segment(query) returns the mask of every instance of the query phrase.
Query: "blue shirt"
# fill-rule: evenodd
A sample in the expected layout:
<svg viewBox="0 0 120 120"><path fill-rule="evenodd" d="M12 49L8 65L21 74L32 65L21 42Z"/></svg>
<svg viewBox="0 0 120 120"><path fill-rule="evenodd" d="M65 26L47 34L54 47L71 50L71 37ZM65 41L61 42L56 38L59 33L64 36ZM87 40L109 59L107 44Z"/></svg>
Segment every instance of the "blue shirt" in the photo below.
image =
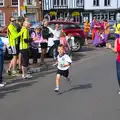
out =
<svg viewBox="0 0 120 120"><path fill-rule="evenodd" d="M0 55L3 54L3 48L4 44L1 38L0 39Z"/></svg>

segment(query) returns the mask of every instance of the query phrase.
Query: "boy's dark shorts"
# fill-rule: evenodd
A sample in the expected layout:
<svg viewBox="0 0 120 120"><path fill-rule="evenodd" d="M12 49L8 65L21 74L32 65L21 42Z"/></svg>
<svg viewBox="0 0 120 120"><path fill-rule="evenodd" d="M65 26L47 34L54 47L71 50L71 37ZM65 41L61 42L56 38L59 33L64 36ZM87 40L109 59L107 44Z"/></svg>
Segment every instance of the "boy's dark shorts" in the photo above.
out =
<svg viewBox="0 0 120 120"><path fill-rule="evenodd" d="M29 63L29 49L22 49L24 50L20 50L21 54L21 56L22 66L27 67L28 67Z"/></svg>
<svg viewBox="0 0 120 120"><path fill-rule="evenodd" d="M58 74L67 78L69 75L69 69L65 70L59 70L58 68L57 73Z"/></svg>

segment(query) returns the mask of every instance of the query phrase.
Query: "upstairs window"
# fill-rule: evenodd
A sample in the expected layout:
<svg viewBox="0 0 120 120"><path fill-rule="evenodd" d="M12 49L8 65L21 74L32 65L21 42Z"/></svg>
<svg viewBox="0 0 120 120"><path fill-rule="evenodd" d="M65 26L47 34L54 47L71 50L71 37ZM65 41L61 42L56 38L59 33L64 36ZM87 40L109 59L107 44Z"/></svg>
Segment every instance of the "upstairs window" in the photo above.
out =
<svg viewBox="0 0 120 120"><path fill-rule="evenodd" d="M17 6L18 4L18 0L12 0L12 4L13 6Z"/></svg>
<svg viewBox="0 0 120 120"><path fill-rule="evenodd" d="M104 0L104 6L110 6L111 4L110 5L111 0Z"/></svg>
<svg viewBox="0 0 120 120"><path fill-rule="evenodd" d="M99 0L93 0L93 6L99 6Z"/></svg>

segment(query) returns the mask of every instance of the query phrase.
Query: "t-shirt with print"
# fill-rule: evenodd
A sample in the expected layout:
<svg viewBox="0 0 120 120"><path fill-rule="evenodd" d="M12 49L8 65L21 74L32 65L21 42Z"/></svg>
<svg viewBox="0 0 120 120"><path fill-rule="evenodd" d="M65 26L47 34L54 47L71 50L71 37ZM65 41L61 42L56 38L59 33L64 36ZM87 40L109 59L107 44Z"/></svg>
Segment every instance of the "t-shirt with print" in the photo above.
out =
<svg viewBox="0 0 120 120"><path fill-rule="evenodd" d="M69 69L70 66L68 66L64 67L63 65L68 63L71 64L72 62L71 58L66 54L65 54L61 56L59 54L57 57L58 63L58 67L56 67L60 70L65 70Z"/></svg>

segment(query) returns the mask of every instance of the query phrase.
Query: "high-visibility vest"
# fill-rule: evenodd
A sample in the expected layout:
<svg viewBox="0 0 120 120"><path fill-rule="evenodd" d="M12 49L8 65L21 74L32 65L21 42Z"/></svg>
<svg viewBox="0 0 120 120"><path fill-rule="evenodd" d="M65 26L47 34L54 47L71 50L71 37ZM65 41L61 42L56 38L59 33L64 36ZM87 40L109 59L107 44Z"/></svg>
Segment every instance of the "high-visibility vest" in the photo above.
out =
<svg viewBox="0 0 120 120"><path fill-rule="evenodd" d="M16 46L17 43L18 45L18 39L16 39L18 36L17 28L12 24L9 24L8 29L8 33L9 45L12 46Z"/></svg>
<svg viewBox="0 0 120 120"><path fill-rule="evenodd" d="M29 42L25 42L24 40L26 39L29 40L30 39L29 30L27 28L23 27L21 30L20 39L20 50L27 49L29 48Z"/></svg>

